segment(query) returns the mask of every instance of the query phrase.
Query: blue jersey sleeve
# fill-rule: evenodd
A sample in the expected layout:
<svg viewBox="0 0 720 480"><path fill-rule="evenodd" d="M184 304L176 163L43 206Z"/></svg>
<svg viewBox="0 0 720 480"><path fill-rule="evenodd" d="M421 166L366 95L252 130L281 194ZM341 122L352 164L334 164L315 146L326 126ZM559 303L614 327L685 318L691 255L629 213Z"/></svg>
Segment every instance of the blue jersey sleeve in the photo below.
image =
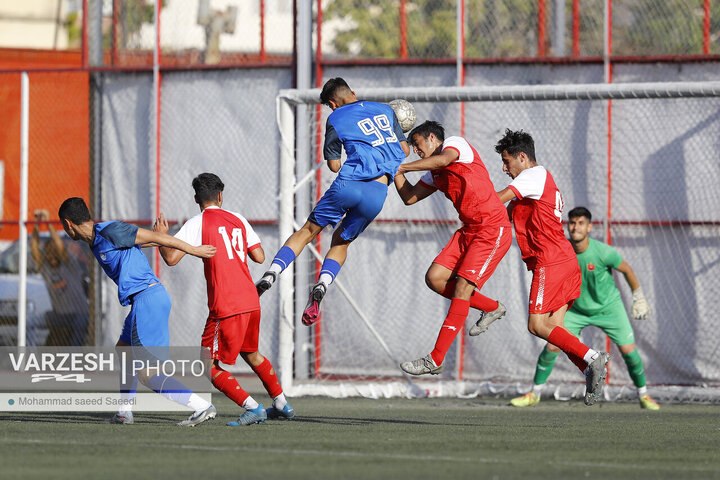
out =
<svg viewBox="0 0 720 480"><path fill-rule="evenodd" d="M323 152L325 160L333 160L340 159L342 155L342 143L337 132L328 118L326 125L324 148Z"/></svg>
<svg viewBox="0 0 720 480"><path fill-rule="evenodd" d="M123 222L114 222L97 232L103 237L112 243L117 248L129 248L134 247L138 229L137 226L128 224Z"/></svg>

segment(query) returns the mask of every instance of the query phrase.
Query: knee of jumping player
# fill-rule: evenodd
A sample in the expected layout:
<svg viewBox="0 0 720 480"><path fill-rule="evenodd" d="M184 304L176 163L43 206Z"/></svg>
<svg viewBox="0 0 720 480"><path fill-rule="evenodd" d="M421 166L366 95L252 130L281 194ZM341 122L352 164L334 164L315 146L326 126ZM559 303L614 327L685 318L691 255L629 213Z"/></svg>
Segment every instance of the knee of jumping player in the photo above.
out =
<svg viewBox="0 0 720 480"><path fill-rule="evenodd" d="M431 265L431 266L426 273L425 278L425 282L428 287L432 290L438 293L442 293L446 286L448 280L447 275L443 274L440 270Z"/></svg>
<svg viewBox="0 0 720 480"><path fill-rule="evenodd" d="M543 316L539 315L530 315L528 322L528 330L532 335L540 337L545 329L545 322Z"/></svg>

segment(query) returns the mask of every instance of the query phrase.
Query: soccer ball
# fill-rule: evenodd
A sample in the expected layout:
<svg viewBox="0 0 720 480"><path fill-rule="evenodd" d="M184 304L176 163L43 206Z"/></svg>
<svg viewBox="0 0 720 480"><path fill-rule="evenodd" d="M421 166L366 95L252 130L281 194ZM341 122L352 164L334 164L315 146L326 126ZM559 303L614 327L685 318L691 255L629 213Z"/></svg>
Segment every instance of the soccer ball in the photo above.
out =
<svg viewBox="0 0 720 480"><path fill-rule="evenodd" d="M413 105L409 102L403 99L397 99L388 103L393 109L400 125L404 133L406 133L414 127L416 120L416 112Z"/></svg>

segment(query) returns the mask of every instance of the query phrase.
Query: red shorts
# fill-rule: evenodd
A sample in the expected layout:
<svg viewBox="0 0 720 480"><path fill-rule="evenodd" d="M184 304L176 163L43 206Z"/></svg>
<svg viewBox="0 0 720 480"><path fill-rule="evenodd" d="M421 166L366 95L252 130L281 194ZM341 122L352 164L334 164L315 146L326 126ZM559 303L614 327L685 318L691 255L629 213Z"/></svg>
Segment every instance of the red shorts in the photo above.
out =
<svg viewBox="0 0 720 480"><path fill-rule="evenodd" d="M202 337L201 346L206 348L205 352L210 358L219 360L227 365L234 365L240 352L253 352L258 351L259 327L261 315L261 310L257 310L220 319L208 318Z"/></svg>
<svg viewBox="0 0 720 480"><path fill-rule="evenodd" d="M436 258L434 262L453 271L457 275L473 283L480 289L492 274L509 249L512 242L512 231L510 227L470 227L464 226L455 232L448 243Z"/></svg>
<svg viewBox="0 0 720 480"><path fill-rule="evenodd" d="M533 270L533 276L530 290L529 309L530 314L554 313L566 304L569 309L572 304L581 294L581 273L579 265L576 259L572 259L565 262L544 267L538 267Z"/></svg>

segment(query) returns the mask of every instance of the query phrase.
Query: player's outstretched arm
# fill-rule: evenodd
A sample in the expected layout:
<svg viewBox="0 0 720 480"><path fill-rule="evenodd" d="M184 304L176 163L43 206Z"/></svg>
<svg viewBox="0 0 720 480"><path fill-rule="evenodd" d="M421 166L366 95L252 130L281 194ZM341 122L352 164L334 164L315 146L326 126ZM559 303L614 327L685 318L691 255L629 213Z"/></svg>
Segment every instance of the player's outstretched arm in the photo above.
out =
<svg viewBox="0 0 720 480"><path fill-rule="evenodd" d="M159 246L159 251L163 259L168 266L174 266L185 256L185 252L177 249L163 246ZM162 212L153 224L153 231L159 233L168 234L169 226Z"/></svg>
<svg viewBox="0 0 720 480"><path fill-rule="evenodd" d="M184 252L200 258L210 258L214 256L216 251L216 247L209 245L202 245L195 247L181 240L167 234L153 231L141 228L138 228L135 243L145 246L154 244L160 246L168 247L180 250Z"/></svg>
<svg viewBox="0 0 720 480"><path fill-rule="evenodd" d="M457 150L453 148L447 148L439 153L411 162L402 164L400 172L403 173L413 171L421 171L432 170L445 167L449 165L457 159L459 155Z"/></svg>
<svg viewBox="0 0 720 480"><path fill-rule="evenodd" d="M411 205L431 195L435 190L426 187L420 183L413 185L407 180L403 173L399 170L394 178L394 182L399 195L406 205Z"/></svg>
<svg viewBox="0 0 720 480"><path fill-rule="evenodd" d="M617 270L623 273L628 285L631 289L633 302L631 309L631 316L635 319L647 319L651 313L649 305L645 298L636 275L634 271L628 263L623 260L617 268Z"/></svg>

